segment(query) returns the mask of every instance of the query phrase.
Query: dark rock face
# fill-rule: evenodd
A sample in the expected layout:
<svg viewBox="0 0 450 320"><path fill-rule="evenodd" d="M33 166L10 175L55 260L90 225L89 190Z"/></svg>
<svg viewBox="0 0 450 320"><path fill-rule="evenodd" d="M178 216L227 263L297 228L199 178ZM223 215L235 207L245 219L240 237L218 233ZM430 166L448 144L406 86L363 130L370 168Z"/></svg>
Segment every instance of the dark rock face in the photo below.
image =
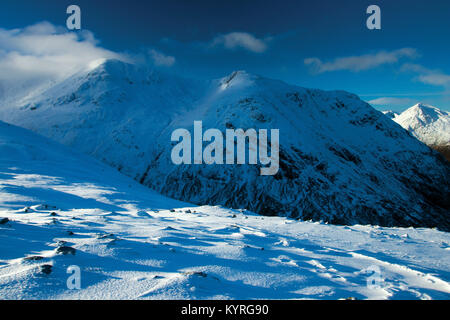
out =
<svg viewBox="0 0 450 320"><path fill-rule="evenodd" d="M448 161L450 161L450 146L447 146L435 145L430 147L437 151L441 153L444 158Z"/></svg>

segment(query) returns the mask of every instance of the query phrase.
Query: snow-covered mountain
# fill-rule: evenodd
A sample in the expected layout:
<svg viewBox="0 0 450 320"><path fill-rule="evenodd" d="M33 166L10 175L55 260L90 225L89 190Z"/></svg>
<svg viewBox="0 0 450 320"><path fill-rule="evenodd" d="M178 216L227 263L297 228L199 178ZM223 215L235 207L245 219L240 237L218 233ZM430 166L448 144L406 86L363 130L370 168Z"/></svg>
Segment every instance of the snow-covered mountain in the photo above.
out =
<svg viewBox="0 0 450 320"><path fill-rule="evenodd" d="M450 234L433 229L389 228L366 226L337 226L321 223L301 222L282 217L262 217L251 212L206 206L199 207L166 198L143 186L106 165L23 129L0 122L0 299L9 299L343 299L351 297L358 299L448 299L450 295L448 251L450 247ZM79 268L79 288L73 279L75 268Z"/></svg>
<svg viewBox="0 0 450 320"><path fill-rule="evenodd" d="M442 152L450 159L450 114L447 112L432 106L420 103L415 105L393 118L393 120L411 133L415 137L429 146Z"/></svg>
<svg viewBox="0 0 450 320"><path fill-rule="evenodd" d="M450 166L434 152L356 96L347 92L311 90L264 78L240 71L222 79L203 82L180 78L117 61L107 61L95 69L75 75L44 92L2 107L0 111L0 119L27 128L91 155L111 165L140 182L168 196L198 204L223 205L234 208L245 208L266 215L285 215L340 224L368 223L386 226L427 226L450 230ZM192 130L194 120L202 120L204 129L215 128L224 131L228 128L280 129L280 170L276 176L259 176L259 166L239 165L173 165L170 156L172 145L170 136L174 129L185 128Z"/></svg>
<svg viewBox="0 0 450 320"><path fill-rule="evenodd" d="M432 106L419 103L406 110L393 119L395 121L410 132L420 140L430 146L437 145L445 145L450 146L450 114L447 112Z"/></svg>

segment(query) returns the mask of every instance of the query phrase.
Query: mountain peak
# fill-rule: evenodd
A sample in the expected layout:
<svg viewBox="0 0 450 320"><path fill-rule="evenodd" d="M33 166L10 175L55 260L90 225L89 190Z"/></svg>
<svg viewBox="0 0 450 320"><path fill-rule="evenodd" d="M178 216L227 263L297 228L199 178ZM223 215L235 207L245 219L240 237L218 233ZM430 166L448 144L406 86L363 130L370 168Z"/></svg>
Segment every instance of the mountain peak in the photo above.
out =
<svg viewBox="0 0 450 320"><path fill-rule="evenodd" d="M104 72L110 74L121 74L126 73L130 70L136 68L136 65L126 61L118 59L98 59L91 62L88 67L88 71L91 73L100 73Z"/></svg>
<svg viewBox="0 0 450 320"><path fill-rule="evenodd" d="M258 77L247 72L243 70L236 70L238 71L234 71L229 75L225 77L220 80L221 89L226 89L233 86L245 86L253 84L254 80L256 80Z"/></svg>
<svg viewBox="0 0 450 320"><path fill-rule="evenodd" d="M251 76L251 74L244 70L236 70L232 72L226 77L224 78L229 78L230 80L236 78L243 77L247 77Z"/></svg>
<svg viewBox="0 0 450 320"><path fill-rule="evenodd" d="M424 123L430 123L436 121L441 117L446 116L448 117L448 113L433 106L421 103L417 103L417 104L411 107L398 116L404 119L405 118L415 118Z"/></svg>
<svg viewBox="0 0 450 320"><path fill-rule="evenodd" d="M440 145L450 145L450 117L449 113L433 106L421 103L418 103L405 111L393 119L393 120L412 133L417 138L423 142L431 146Z"/></svg>
<svg viewBox="0 0 450 320"><path fill-rule="evenodd" d="M411 107L412 108L421 108L419 109L426 108L436 108L432 106L421 102L420 102Z"/></svg>
<svg viewBox="0 0 450 320"><path fill-rule="evenodd" d="M109 59L101 58L103 59L98 59L91 62L91 64L94 68L96 67L111 68L118 67L126 65L133 65L133 64L124 60L116 59L113 58Z"/></svg>
<svg viewBox="0 0 450 320"><path fill-rule="evenodd" d="M439 110L439 109L433 106L427 104L421 103L419 102L410 108L410 109L415 110L421 110L426 112L431 111Z"/></svg>

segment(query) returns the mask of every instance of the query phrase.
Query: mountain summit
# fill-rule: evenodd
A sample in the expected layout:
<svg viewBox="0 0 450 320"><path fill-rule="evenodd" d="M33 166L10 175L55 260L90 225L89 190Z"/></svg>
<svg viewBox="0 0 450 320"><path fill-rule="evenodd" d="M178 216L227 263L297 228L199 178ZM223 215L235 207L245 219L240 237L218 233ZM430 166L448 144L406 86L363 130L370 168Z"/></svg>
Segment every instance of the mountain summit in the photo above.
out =
<svg viewBox="0 0 450 320"><path fill-rule="evenodd" d="M117 61L107 61L93 69L73 76L42 93L16 104L6 106L0 110L0 119L27 128L94 156L144 184L168 196L198 204L209 204L248 209L264 215L284 215L305 220L320 220L337 224L374 224L386 226L412 226L437 227L450 231L450 165L433 151L353 94L341 91L326 91L303 88L239 71L221 79L209 81L195 81ZM174 165L171 160L171 133L178 128L192 129L196 120L202 120L204 130L215 127L223 132L228 128L257 129L280 129L280 169L276 176L259 176L260 165Z"/></svg>
<svg viewBox="0 0 450 320"><path fill-rule="evenodd" d="M385 115L389 116L396 122L411 133L415 137L432 148L439 151L450 161L450 114L447 112L426 104L418 103L401 113L393 115L385 111Z"/></svg>
<svg viewBox="0 0 450 320"><path fill-rule="evenodd" d="M433 146L435 145L450 146L450 114L447 112L432 106L419 103L406 110L396 117L394 120L420 140L428 145Z"/></svg>

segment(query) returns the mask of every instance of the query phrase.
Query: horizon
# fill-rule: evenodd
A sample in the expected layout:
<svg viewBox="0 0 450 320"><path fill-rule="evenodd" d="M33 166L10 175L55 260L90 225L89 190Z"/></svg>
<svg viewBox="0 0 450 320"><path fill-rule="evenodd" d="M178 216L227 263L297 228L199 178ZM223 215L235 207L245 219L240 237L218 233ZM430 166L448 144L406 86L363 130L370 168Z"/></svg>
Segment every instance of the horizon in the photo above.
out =
<svg viewBox="0 0 450 320"><path fill-rule="evenodd" d="M412 104L407 106L404 108L397 111L390 109L388 104L386 107L373 105L366 101L360 96L358 95L360 99L370 104L372 107L381 112L386 111L386 112L391 111L399 114L418 105L421 105L426 107L437 108L437 109L447 111L437 106L432 105L421 101L412 102ZM216 78L205 79L201 79L189 76L184 76L185 78L190 79L210 81L218 80L226 78L237 72L241 72L271 80L278 81L283 81L285 80L264 77L263 75L255 73L251 73L244 69L240 70L232 70L228 73L223 75ZM106 59L94 67L97 68L102 65L109 61L113 61L115 60L135 65L140 65L139 62L133 61L126 61L118 59L113 58L109 59ZM154 66L153 66L150 63L140 64L145 67L154 67L152 70L159 71L167 71L169 70L162 70ZM301 88L312 89L317 89L325 91L340 91L339 89L335 89L327 90L319 88L305 87L295 85ZM288 85L294 85L294 84L288 82L284 82ZM347 92L354 94L355 93L345 90L341 90ZM169 74L173 74L173 72L166 72ZM177 74L176 74L178 76L182 76Z"/></svg>

